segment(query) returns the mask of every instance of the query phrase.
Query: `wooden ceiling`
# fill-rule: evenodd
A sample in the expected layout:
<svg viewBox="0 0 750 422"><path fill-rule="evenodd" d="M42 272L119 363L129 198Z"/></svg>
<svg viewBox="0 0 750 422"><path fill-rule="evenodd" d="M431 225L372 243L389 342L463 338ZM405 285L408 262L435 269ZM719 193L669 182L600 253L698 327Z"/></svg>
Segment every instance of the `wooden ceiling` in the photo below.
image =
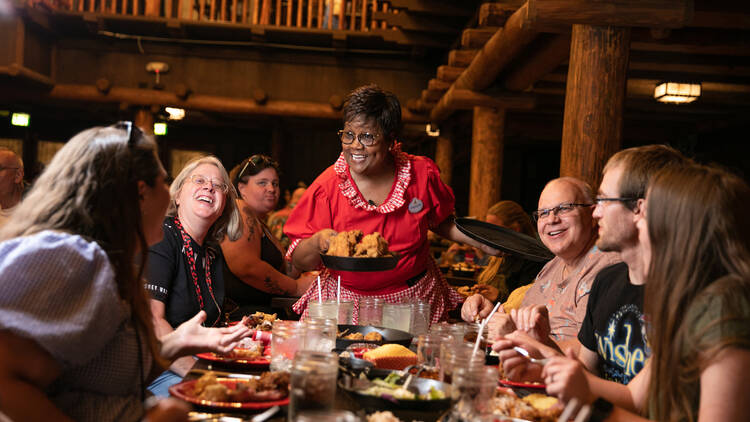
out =
<svg viewBox="0 0 750 422"><path fill-rule="evenodd" d="M643 27L631 22L632 30L625 119L636 126L635 121L704 123L718 119L740 122L746 120L750 109L750 4L739 1L713 1L697 0L692 4L680 1L664 2L664 22L659 26ZM476 100L491 106L493 99L511 111L523 109L519 114L535 122L536 127L541 121L560 126L564 101L570 40L570 20L558 23L554 18L533 20L532 6L560 3L596 4L585 0L535 1L502 0L480 5L475 27L464 29L459 47L447 53L445 63L436 69L435 78L429 81L420 98L411 99L407 106L414 112L429 113L433 121L449 120L454 112L470 107ZM452 107L437 107L453 83L463 74L479 51L491 49L486 44L499 31L528 31L529 26L537 27L528 37L515 36L513 44L495 44L491 46L504 61L494 76L478 84L487 86L478 92L454 91L458 96L447 101ZM683 105L663 104L655 101L653 97L655 85L661 81L693 81L702 83L702 96L694 103ZM521 7L527 8L523 23L513 22L507 27L508 19ZM534 101L534 106L518 102L517 94L527 95L526 101ZM687 7L683 22L678 22L681 7ZM654 4L660 2L652 0L641 0L630 3ZM474 78L488 78L486 74ZM612 24L618 23L615 15ZM533 132L539 128L529 127Z"/></svg>

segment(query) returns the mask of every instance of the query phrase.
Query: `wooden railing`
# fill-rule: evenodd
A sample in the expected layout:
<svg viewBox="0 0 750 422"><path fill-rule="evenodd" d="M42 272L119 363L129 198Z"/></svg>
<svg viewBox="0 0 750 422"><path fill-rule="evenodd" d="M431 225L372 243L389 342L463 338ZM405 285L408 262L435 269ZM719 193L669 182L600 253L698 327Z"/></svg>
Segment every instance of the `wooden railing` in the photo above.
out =
<svg viewBox="0 0 750 422"><path fill-rule="evenodd" d="M397 10L389 10L389 2L384 0L29 0L29 4L56 8L70 11L133 16L157 17L198 21L269 25L289 27L367 31L371 29L388 28L387 22L373 18L373 12L386 12L397 13Z"/></svg>

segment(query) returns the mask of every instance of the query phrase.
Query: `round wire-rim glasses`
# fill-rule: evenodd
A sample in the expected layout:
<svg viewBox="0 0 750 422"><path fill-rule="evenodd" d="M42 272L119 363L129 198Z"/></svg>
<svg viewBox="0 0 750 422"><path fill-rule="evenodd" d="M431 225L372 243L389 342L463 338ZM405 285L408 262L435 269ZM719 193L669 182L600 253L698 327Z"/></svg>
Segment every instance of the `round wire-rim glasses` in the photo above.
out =
<svg viewBox="0 0 750 422"><path fill-rule="evenodd" d="M378 135L367 132L363 132L355 135L352 131L338 130L338 136L341 142L346 145L352 144L356 138L363 146L371 146L375 144L377 139L378 139Z"/></svg>

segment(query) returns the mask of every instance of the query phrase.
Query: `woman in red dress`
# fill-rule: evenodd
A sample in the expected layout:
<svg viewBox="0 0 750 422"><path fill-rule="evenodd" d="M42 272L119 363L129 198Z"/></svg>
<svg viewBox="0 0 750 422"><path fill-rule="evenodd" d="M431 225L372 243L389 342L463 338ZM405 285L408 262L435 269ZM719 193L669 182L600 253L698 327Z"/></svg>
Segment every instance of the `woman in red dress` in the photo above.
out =
<svg viewBox="0 0 750 422"><path fill-rule="evenodd" d="M462 299L446 282L430 254L427 232L431 230L451 240L482 248L491 254L499 253L467 237L456 228L453 217L455 200L452 190L441 181L438 168L431 159L403 153L396 139L401 123L401 106L396 96L371 84L356 89L348 95L344 107L344 128L339 133L343 151L337 161L314 181L292 212L284 229L291 242L287 256L300 271L322 269L321 276L323 299L337 297L337 280L340 275L342 299L357 301L360 296L378 297L392 302L404 299L417 299L430 302L432 322L446 319L448 311L454 309ZM397 266L392 270L377 272L356 272L336 271L322 267L320 254L328 249L329 239L338 232L359 229L365 234L379 232L388 241L390 250L401 255ZM294 306L294 310L304 316L309 298L318 298L317 282L311 287ZM355 305L355 322L358 310Z"/></svg>

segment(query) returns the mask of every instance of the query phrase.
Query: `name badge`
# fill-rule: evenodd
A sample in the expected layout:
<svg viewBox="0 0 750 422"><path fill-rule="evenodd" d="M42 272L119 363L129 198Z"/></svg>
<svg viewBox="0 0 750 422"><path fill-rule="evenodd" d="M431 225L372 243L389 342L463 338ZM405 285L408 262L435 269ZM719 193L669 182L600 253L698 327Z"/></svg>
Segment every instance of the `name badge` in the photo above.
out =
<svg viewBox="0 0 750 422"><path fill-rule="evenodd" d="M420 212L423 208L423 203L420 199L416 198L413 198L409 204L408 209L410 213L416 213Z"/></svg>

